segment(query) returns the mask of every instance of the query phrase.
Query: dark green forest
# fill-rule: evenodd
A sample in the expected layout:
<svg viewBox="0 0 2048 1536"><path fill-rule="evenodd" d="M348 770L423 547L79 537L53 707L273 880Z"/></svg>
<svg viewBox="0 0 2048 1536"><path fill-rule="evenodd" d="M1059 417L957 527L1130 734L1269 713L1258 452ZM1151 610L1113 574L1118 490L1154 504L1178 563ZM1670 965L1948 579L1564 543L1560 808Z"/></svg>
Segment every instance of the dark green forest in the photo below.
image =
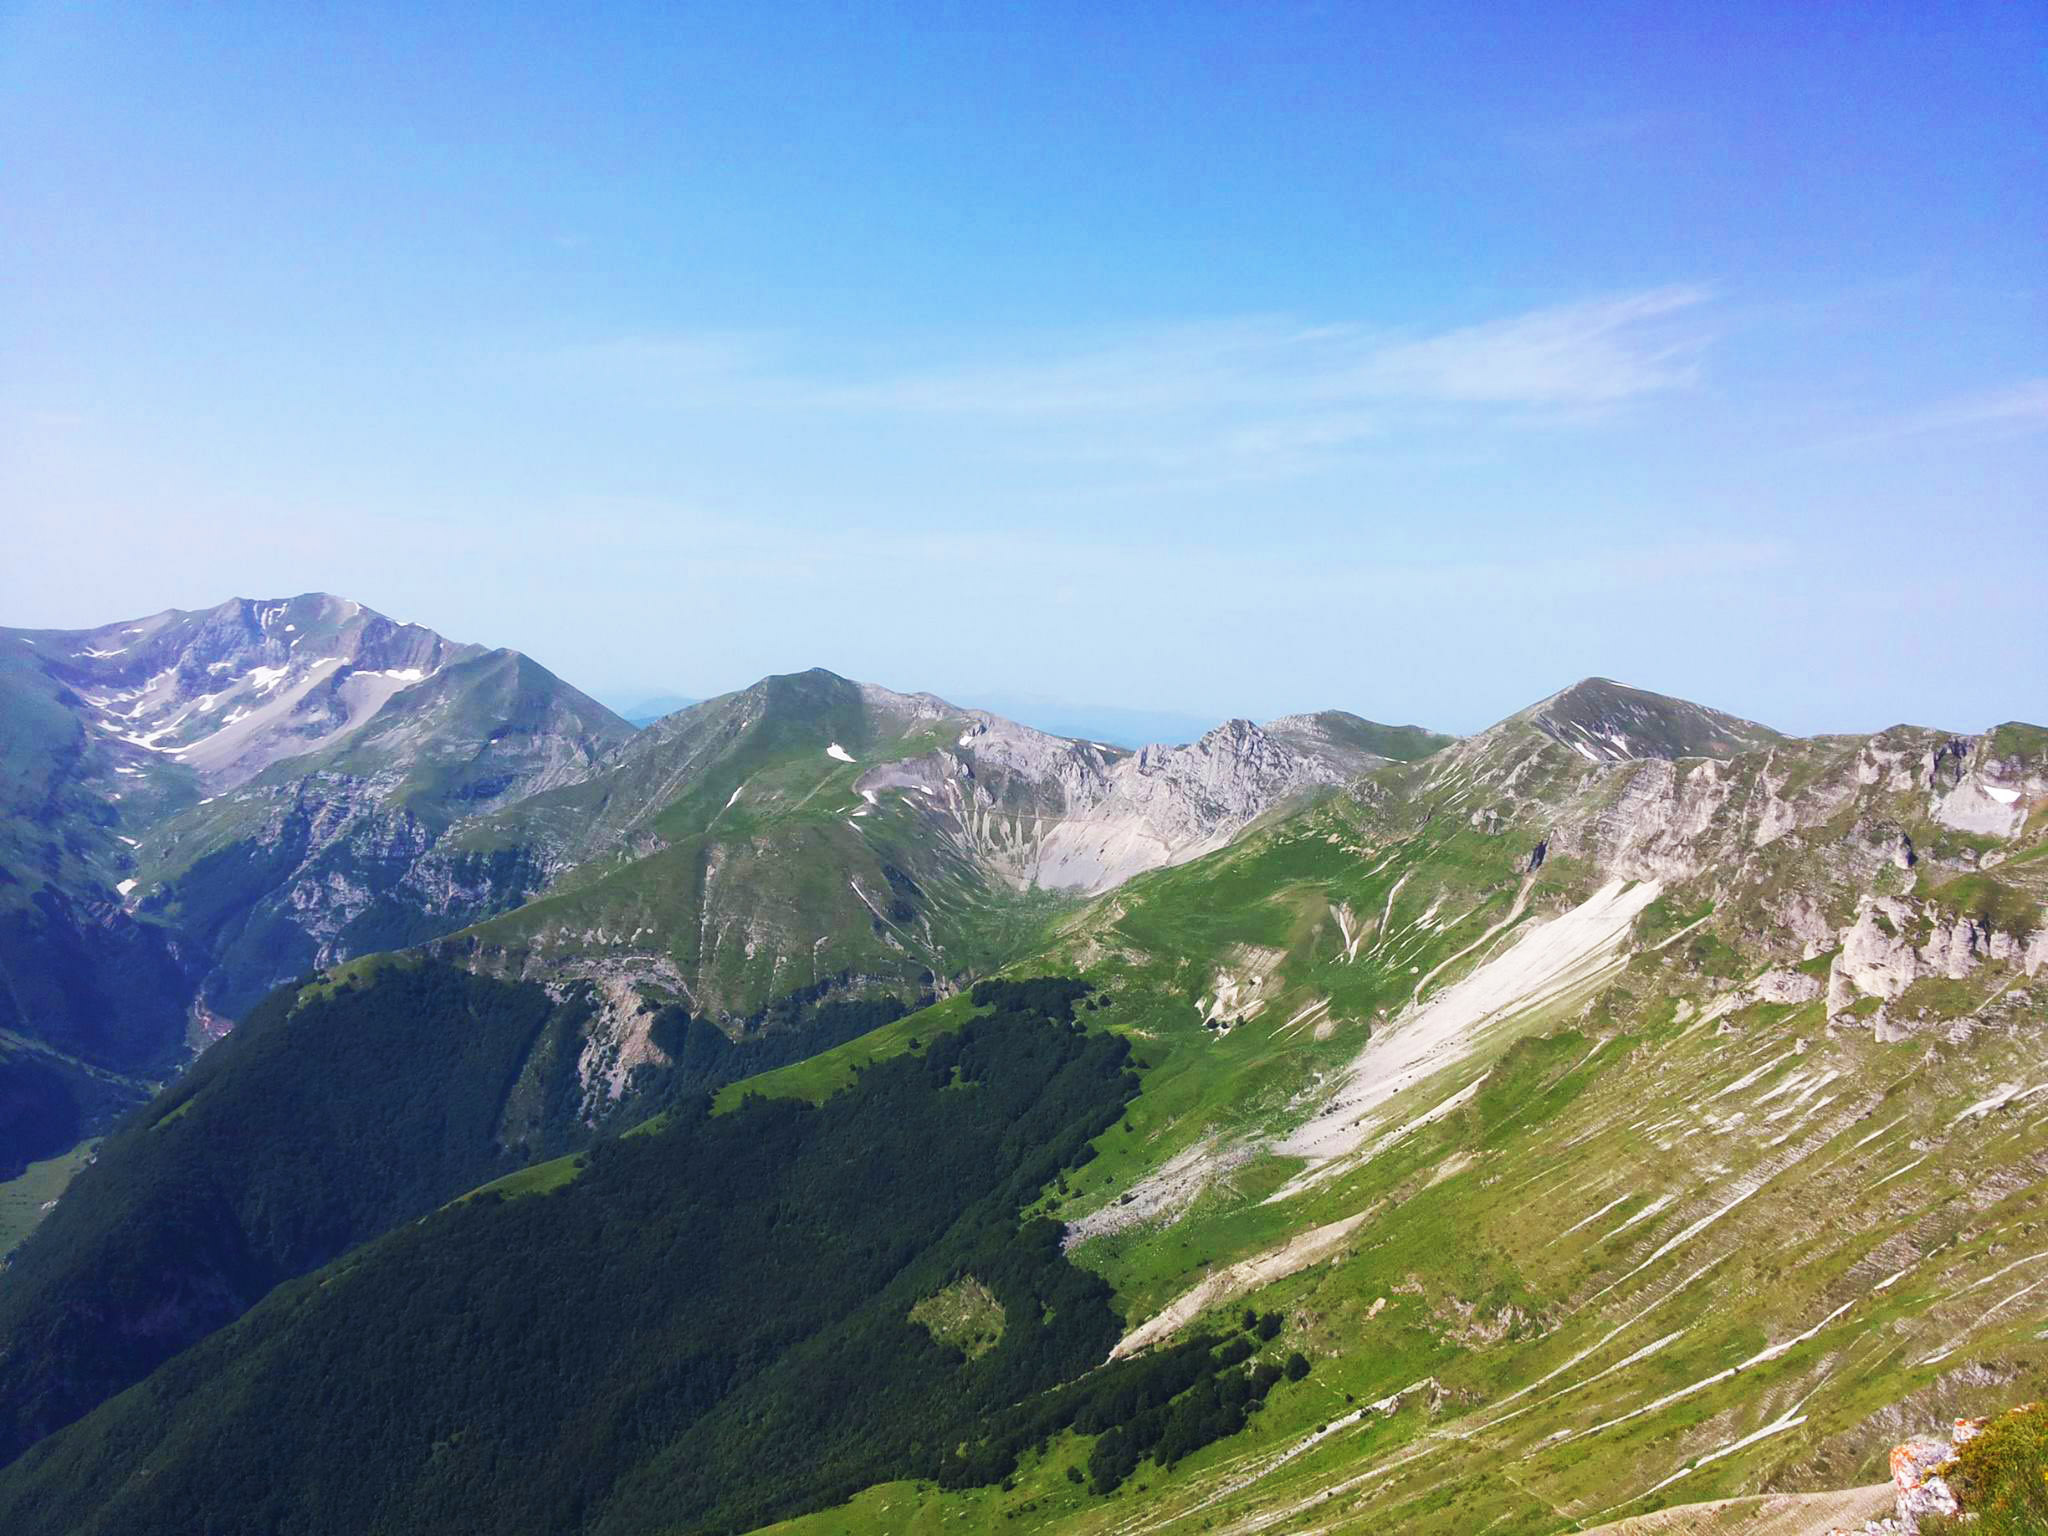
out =
<svg viewBox="0 0 2048 1536"><path fill-rule="evenodd" d="M868 1067L855 1086L821 1106L756 1099L715 1118L701 1096L656 1133L598 1142L576 1178L549 1193L511 1198L487 1193L400 1228L328 1270L285 1284L248 1314L0 1474L0 1528L23 1532L739 1529L837 1500L885 1476L1002 1476L1017 1436L1047 1426L1003 1426L1002 1412L1096 1366L1121 1331L1105 1285L1063 1258L1056 1223L1018 1223L1017 1211L1119 1118L1136 1085L1126 1043L1070 1021L1078 984L980 994L995 1011L911 1056ZM907 1319L915 1301L970 1273L995 1293L1011 1321L996 1348L970 1362ZM1007 1440L990 1455L957 1454L980 1424ZM1058 999L1056 1016L999 1006Z"/></svg>
<svg viewBox="0 0 2048 1536"><path fill-rule="evenodd" d="M897 1016L902 1004L793 1001L778 1033L735 1040L675 1009L655 1021L673 1064L644 1100L669 1107L658 1130L588 1143L565 1181L544 1193L454 1196L505 1172L507 1137L552 1123L551 1098L570 1085L582 1014L539 991L428 964L381 969L365 984L275 995L194 1072L125 1127L23 1253L6 1291L0 1376L19 1459L0 1473L0 1529L23 1533L555 1531L601 1535L743 1531L903 1476L959 1487L1003 1480L1031 1447L1069 1429L1095 1436L1087 1480L1107 1493L1149 1457L1166 1464L1242 1427L1283 1373L1249 1358L1279 1319L1225 1342L1200 1336L1136 1360L1101 1365L1123 1327L1104 1282L1066 1260L1057 1223L1017 1215L1063 1172L1085 1164L1138 1087L1126 1042L1075 1021L1087 984L1058 978L980 983L971 999L984 1013L915 1054L874 1064L825 1105L750 1097L732 1114L710 1115L713 1087ZM998 1300L1006 1320L995 1346L971 1358L910 1319L917 1303L970 1276Z"/></svg>
<svg viewBox="0 0 2048 1536"><path fill-rule="evenodd" d="M0 909L0 1032L45 1045L60 1055L38 1057L27 1044L18 1050L0 1044L0 1179L15 1177L28 1161L54 1155L107 1124L145 1095L133 1080L167 1073L183 1058L187 1003L192 993L160 929L122 915L97 915L46 884L25 905ZM0 866L0 885L15 878Z"/></svg>
<svg viewBox="0 0 2048 1536"><path fill-rule="evenodd" d="M109 1137L54 1212L12 1259L0 1300L0 1465L243 1312L276 1286L511 1170L588 1144L577 1065L588 1004L577 996L559 1004L539 987L483 978L441 962L388 965L300 1000L305 982L280 987L188 1073ZM642 1069L612 1131L754 1073L802 1059L902 1016L898 999L827 1002L822 986L776 1001L739 1041L674 1007L657 1015L653 1032L673 1064ZM18 1117L17 1138L32 1156L63 1149L78 1138L75 1115L44 1124L64 1099L27 1093L38 1118ZM0 1057L0 1115L18 1078L52 1069L30 1054Z"/></svg>
<svg viewBox="0 0 2048 1536"><path fill-rule="evenodd" d="M511 985L432 965L379 970L370 986L345 986L294 1009L298 987L280 989L171 1087L112 1134L51 1215L14 1256L0 1298L0 1461L76 1416L245 1310L278 1283L519 1164L500 1143L501 1126L534 1062L574 1061L578 1009L558 1006L537 986Z"/></svg>

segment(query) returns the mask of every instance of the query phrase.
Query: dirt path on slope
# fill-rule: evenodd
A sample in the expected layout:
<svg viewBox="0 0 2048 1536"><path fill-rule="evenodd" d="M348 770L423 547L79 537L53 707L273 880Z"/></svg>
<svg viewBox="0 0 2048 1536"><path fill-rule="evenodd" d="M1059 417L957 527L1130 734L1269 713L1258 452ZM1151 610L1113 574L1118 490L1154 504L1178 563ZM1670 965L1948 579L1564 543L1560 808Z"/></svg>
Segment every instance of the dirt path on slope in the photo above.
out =
<svg viewBox="0 0 2048 1536"><path fill-rule="evenodd" d="M1297 1273L1334 1253L1346 1237L1373 1213L1370 1209L1303 1233L1281 1245L1217 1270L1125 1336L1115 1347L1110 1358L1115 1359L1131 1355L1173 1334L1205 1309Z"/></svg>

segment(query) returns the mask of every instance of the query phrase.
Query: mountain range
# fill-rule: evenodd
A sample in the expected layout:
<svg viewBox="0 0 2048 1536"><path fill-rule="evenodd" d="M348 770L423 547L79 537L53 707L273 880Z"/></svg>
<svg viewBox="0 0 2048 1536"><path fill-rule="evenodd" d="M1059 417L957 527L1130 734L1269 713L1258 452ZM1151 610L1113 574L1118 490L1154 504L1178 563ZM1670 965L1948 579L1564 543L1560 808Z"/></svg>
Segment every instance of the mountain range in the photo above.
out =
<svg viewBox="0 0 2048 1536"><path fill-rule="evenodd" d="M462 645L323 595L62 632L0 630L0 1159L12 1171L106 1137L0 1278L0 1501L10 1530L387 1529L409 1509L440 1529L483 1507L505 1528L828 1532L909 1529L1566 1531L1678 1503L1772 1494L1849 1524L1907 1434L2040 1394L2048 1065L2048 731L2031 725L1808 738L1604 679L1587 679L1467 739L1325 710L1133 750L811 670L631 724L516 653ZM786 1267L845 1248L848 1285L791 1291ZM381 1317L393 1331L374 1373L348 1363ZM327 1486L312 1469L339 1444L360 1487ZM588 1291L616 1271L639 1305ZM300 1468L252 1504L267 1465ZM328 1388L287 1387L302 1360Z"/></svg>
<svg viewBox="0 0 2048 1536"><path fill-rule="evenodd" d="M1338 782L1383 755L1414 755L1448 738L1382 728L1334 712L1257 726L1235 720L1186 747L1128 751L1053 737L981 712L811 671L688 707L638 730L523 655L457 643L334 596L314 594L161 614L86 631L0 631L0 839L0 1027L15 1044L0 1061L1 1094L24 1107L0 1133L0 1170L61 1150L136 1098L279 983L315 968L461 931L481 969L595 979L618 991L648 984L735 1024L795 989L947 988L996 964L1062 899L1207 850L1289 796Z"/></svg>

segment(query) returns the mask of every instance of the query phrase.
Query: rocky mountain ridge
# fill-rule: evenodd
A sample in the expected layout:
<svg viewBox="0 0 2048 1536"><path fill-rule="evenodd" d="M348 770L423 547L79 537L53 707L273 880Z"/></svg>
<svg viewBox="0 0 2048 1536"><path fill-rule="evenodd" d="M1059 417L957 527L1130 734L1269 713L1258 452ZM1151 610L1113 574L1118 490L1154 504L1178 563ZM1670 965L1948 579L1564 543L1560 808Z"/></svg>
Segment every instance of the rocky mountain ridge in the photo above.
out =
<svg viewBox="0 0 2048 1536"><path fill-rule="evenodd" d="M648 996L675 1001L735 1032L775 997L800 991L943 993L1028 948L1047 920L1089 892L1225 844L1254 819L1309 791L1332 788L1381 757L1358 744L1380 731L1396 751L1442 739L1334 713L1279 721L1274 731L1233 721L1191 745L1132 751L1057 737L924 693L903 693L818 670L769 678L650 725L590 780L527 801L463 834L468 848L517 844L553 879L546 895L441 946L494 974L561 985L590 981L605 1000L591 1024L611 1096L621 1091L620 1064L650 1060Z"/></svg>
<svg viewBox="0 0 2048 1536"><path fill-rule="evenodd" d="M461 644L325 593L282 599L237 599L197 613L174 610L86 631L0 631L0 1025L19 1043L0 1050L0 1090L39 1108L12 1121L43 1129L20 1140L0 1131L0 1166L60 1149L177 1065L277 981L344 955L413 942L522 895L534 882L510 860L433 859L447 827L583 773L632 732L623 722L517 653Z"/></svg>
<svg viewBox="0 0 2048 1536"><path fill-rule="evenodd" d="M520 974L600 981L612 994L636 976L731 1020L748 1017L781 994L827 984L913 990L984 969L1002 956L1006 909L1046 892L1084 894L1217 846L1293 795L1334 786L1386 753L1419 753L1444 739L1334 714L1222 726L1199 742L1130 752L1044 735L989 713L816 672L776 678L660 718L640 732L517 653L460 644L338 597L316 593L163 613L86 630L0 633L0 678L17 786L0 820L18 913L0 939L15 1014L77 1019L56 1035L90 1067L161 1071L221 1031L278 980L380 950L412 946L560 891L583 917L536 949L519 939ZM932 753L925 792L881 793L891 768ZM622 887L637 918L624 934L605 902ZM681 898L648 908L638 892L679 882ZM57 953L71 955L56 995L40 970ZM128 977L115 997L92 982L113 973Z"/></svg>
<svg viewBox="0 0 2048 1536"><path fill-rule="evenodd" d="M365 725L395 694L434 675L447 665L481 653L479 647L455 644L420 626L395 622L354 602L322 593L283 599L235 599L206 611L171 610L86 631L0 631L0 642L28 646L88 729L98 733L117 761L116 772L141 777L157 757L193 770L202 786L213 790L245 782L273 762L332 744Z"/></svg>
<svg viewBox="0 0 2048 1536"><path fill-rule="evenodd" d="M933 814L945 816L961 846L1017 885L1096 894L1147 870L1186 861L1223 846L1255 819L1304 791L1341 785L1386 757L1357 743L1379 727L1341 712L1286 717L1262 727L1242 718L1225 722L1187 746L1150 745L1135 751L1057 738L980 711L965 711L965 727L953 745L873 770L856 785L863 792L895 790L920 794ZM1425 735L1399 745L1425 751L1449 740Z"/></svg>

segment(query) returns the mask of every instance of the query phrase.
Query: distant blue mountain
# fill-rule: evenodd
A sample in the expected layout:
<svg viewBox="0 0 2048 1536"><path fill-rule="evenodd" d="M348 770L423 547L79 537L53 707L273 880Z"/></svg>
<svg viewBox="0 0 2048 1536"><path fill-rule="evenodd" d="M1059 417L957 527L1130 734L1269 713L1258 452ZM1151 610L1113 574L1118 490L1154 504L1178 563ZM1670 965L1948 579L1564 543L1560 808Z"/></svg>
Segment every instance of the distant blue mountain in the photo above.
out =
<svg viewBox="0 0 2048 1536"><path fill-rule="evenodd" d="M643 728L657 720L697 703L698 699L677 695L662 694L628 699L613 703L611 707L632 725Z"/></svg>
<svg viewBox="0 0 2048 1536"><path fill-rule="evenodd" d="M1109 705L1078 704L1038 695L1017 693L988 693L957 701L972 707L982 708L1052 734L1130 748L1157 743L1175 744L1193 742L1221 722L1221 717Z"/></svg>

